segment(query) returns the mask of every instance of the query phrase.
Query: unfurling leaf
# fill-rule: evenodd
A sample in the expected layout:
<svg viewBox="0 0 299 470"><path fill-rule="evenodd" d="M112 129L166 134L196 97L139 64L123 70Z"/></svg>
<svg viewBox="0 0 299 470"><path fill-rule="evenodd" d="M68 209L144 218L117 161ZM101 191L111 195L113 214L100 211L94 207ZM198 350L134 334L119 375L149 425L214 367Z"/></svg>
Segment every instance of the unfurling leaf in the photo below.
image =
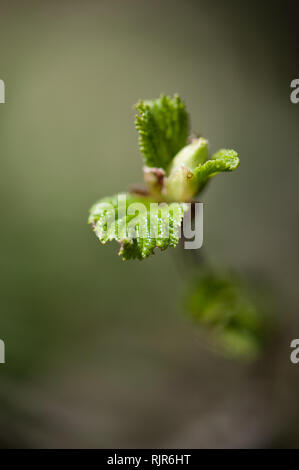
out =
<svg viewBox="0 0 299 470"><path fill-rule="evenodd" d="M183 148L174 158L170 166L169 175L166 181L166 195L168 200L190 201L203 190L210 178L221 172L233 171L239 164L239 159L235 150L220 150L208 160L208 143L204 138L194 139L191 144Z"/></svg>
<svg viewBox="0 0 299 470"><path fill-rule="evenodd" d="M212 156L210 160L207 161L203 164L197 167L194 171L198 186L198 192L202 190L209 180L211 178L221 172L229 172L235 170L239 164L239 160L237 152L233 150L225 149L221 149Z"/></svg>

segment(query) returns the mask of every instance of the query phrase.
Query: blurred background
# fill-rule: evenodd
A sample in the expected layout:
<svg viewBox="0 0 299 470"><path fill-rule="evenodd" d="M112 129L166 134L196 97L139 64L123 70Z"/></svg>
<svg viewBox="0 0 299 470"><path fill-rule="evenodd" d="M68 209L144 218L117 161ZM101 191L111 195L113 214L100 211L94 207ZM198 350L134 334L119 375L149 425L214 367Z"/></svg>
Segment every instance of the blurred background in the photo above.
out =
<svg viewBox="0 0 299 470"><path fill-rule="evenodd" d="M6 104L0 105L1 215L0 249L1 253L0 337L6 344L6 364L0 364L0 446L33 448L88 447L186 447L297 447L299 443L299 367L290 362L290 341L299 336L298 304L298 128L299 106L290 102L290 81L298 76L298 6L295 2L181 1L35 1L0 1L0 77L6 84ZM234 174L218 176L204 195L204 253L213 269L235 269L268 279L281 324L270 346L258 360L249 362L229 358L206 347L195 323L184 313L183 296L198 267L179 249L159 253L143 262L123 262L117 255L117 244L101 246L87 223L88 208L98 199L125 189L142 180L142 160L137 145L133 106L140 98L157 98L161 92L183 96L191 116L192 129L209 139L212 152L221 147L237 149L242 163Z"/></svg>

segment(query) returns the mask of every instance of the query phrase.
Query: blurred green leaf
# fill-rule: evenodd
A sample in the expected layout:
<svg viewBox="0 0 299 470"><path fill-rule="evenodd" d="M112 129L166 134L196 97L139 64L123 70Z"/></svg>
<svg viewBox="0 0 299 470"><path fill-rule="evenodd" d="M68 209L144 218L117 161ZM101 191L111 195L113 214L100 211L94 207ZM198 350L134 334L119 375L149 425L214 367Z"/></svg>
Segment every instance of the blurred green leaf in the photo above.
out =
<svg viewBox="0 0 299 470"><path fill-rule="evenodd" d="M209 272L204 272L197 280L193 287L189 291L187 297L187 308L196 322L206 331L211 335L215 345L226 353L232 356L244 356L250 358L257 357L268 338L270 326L268 313L262 305L255 299L247 285L244 284L239 277L235 275L219 276Z"/></svg>

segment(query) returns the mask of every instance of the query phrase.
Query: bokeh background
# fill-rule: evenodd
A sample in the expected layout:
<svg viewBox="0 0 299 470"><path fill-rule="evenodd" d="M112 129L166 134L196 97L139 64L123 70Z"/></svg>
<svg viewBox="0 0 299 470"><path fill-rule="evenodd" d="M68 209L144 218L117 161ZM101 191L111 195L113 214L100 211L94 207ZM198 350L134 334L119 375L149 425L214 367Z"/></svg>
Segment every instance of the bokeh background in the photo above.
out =
<svg viewBox="0 0 299 470"><path fill-rule="evenodd" d="M0 447L92 447L298 447L299 441L298 415L299 367L290 363L290 340L299 336L298 305L298 127L299 107L290 102L290 81L298 76L298 6L295 2L181 1L112 0L102 1L0 1L0 77L6 83L6 104L0 105L1 211L0 249L1 253L0 336L6 343L6 364L0 365ZM124 262L116 255L117 245L101 246L87 224L88 208L100 197L112 194L142 180L142 160L137 147L133 105L141 98L155 98L162 92L182 95L192 117L192 128L209 139L212 152L223 146L238 150L242 164L234 174L219 176L204 195L204 253L214 267L253 271L266 278L279 298L281 327L269 350L257 362L249 363L224 357L206 347L194 324L186 315L181 301L192 272L179 249L158 254L143 262Z"/></svg>

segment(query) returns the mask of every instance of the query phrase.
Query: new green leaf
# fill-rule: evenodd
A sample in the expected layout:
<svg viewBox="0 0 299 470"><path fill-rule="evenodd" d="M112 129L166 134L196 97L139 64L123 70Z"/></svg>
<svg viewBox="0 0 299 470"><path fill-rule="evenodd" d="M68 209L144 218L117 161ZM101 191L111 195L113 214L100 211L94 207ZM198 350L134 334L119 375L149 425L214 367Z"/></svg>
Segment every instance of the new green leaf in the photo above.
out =
<svg viewBox="0 0 299 470"><path fill-rule="evenodd" d="M136 127L139 133L139 141L140 149L144 156L146 166L166 169L173 158L187 143L189 128L189 120L184 103L177 94L172 98L163 94L161 97L155 100L144 101L140 101L136 106L138 113L136 117Z"/></svg>
<svg viewBox="0 0 299 470"><path fill-rule="evenodd" d="M91 208L88 222L92 224L93 229L100 242L104 244L108 241L115 240L122 244L119 253L124 260L137 258L141 260L154 253L156 247L164 250L169 247L174 247L178 244L180 235L180 228L184 213L188 209L187 205L182 203L160 204L153 200L139 195L133 194L123 193L114 196L102 199Z"/></svg>

